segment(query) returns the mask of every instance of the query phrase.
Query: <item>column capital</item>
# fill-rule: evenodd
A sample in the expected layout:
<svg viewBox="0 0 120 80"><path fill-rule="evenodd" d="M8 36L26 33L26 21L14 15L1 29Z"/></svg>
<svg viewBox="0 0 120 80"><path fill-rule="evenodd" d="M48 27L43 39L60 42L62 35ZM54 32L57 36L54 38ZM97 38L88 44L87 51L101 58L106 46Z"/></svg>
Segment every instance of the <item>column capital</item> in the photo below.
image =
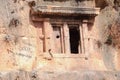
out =
<svg viewBox="0 0 120 80"><path fill-rule="evenodd" d="M88 20L82 20L83 23L88 23Z"/></svg>

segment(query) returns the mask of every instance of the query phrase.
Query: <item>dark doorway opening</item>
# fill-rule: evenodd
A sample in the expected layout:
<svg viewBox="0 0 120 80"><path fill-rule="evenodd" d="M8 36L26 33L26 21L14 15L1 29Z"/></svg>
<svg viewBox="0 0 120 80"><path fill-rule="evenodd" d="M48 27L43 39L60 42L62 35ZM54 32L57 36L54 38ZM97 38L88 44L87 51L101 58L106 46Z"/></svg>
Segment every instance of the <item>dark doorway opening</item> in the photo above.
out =
<svg viewBox="0 0 120 80"><path fill-rule="evenodd" d="M72 27L69 27L70 41L70 49L72 54L78 54L79 52L79 46L80 36L79 27L75 26L70 26Z"/></svg>

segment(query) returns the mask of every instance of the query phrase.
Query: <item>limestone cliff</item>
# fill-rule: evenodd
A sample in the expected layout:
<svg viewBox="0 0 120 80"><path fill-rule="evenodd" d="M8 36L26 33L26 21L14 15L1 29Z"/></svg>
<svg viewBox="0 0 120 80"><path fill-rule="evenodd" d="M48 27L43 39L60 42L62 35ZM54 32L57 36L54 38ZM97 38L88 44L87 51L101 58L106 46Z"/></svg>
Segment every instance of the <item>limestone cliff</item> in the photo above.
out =
<svg viewBox="0 0 120 80"><path fill-rule="evenodd" d="M69 60L62 58L61 62L59 59L55 60L51 60L51 58L47 60L43 58L43 56L44 55L36 54L38 50L37 45L37 34L36 29L30 19L30 12L34 7L34 6L38 4L39 0L0 0L0 71L1 71L0 75L0 79L2 78L5 80L29 80L33 79L38 80L67 80L69 76L69 80L79 80L80 77L84 80L119 80L120 76L118 72L116 72L120 70L120 62L119 64L120 58L119 60L120 54L120 1L118 0L96 0L96 6L101 8L100 13L97 17L96 15L94 26L93 26L90 34L90 38L92 41L91 45L93 45L93 47L89 50L91 51L90 56L86 58L81 60L82 61L80 66L83 64L87 66L84 70L87 68L88 69L84 72L80 71L81 69L77 70L79 71L71 72L71 70L66 70L66 67L68 68L69 66L65 66L62 64L68 64L63 61L71 61L71 65L74 69L74 67L73 63L78 64L75 60L69 59ZM107 72L99 72L101 71L109 71ZM69 71L67 72L61 72L63 71ZM93 71L88 71L90 70L95 70ZM26 72L26 71L30 71L31 72ZM86 61L88 58L88 62Z"/></svg>

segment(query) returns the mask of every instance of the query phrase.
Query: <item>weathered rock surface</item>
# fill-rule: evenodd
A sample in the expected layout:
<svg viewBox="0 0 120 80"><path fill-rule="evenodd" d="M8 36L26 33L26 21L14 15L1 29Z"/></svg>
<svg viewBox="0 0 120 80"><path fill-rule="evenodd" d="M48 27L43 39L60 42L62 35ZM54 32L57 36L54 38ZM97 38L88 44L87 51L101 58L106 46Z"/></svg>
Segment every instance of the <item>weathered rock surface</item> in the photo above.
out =
<svg viewBox="0 0 120 80"><path fill-rule="evenodd" d="M120 72L116 72L106 71L108 72L104 71L88 71L90 70L84 71L73 71L69 72L63 71L64 72L53 71L49 71L51 72L47 71L42 72L40 71L41 70L37 71L28 72L20 70L19 71L9 72L5 73L7 72L1 72L0 77L1 80L119 80L120 78Z"/></svg>
<svg viewBox="0 0 120 80"><path fill-rule="evenodd" d="M0 3L0 79L3 80L119 80L120 78L120 62L119 64L120 58L120 52L119 47L120 41L119 37L120 37L119 31L120 25L120 1L118 0L96 0L97 6L102 8L101 9L100 14L96 17L94 25L90 34L90 40L92 40L92 43L89 43L94 46L89 49L91 52L86 61L86 58L79 58L75 59L65 58L63 57L56 59L57 58L51 59L50 55L36 54L37 52L37 38L39 38L35 35L37 34L36 29L33 25L30 20L30 11L33 5L36 5L32 3L39 1L40 0L1 0ZM77 67L74 65L78 65Z"/></svg>

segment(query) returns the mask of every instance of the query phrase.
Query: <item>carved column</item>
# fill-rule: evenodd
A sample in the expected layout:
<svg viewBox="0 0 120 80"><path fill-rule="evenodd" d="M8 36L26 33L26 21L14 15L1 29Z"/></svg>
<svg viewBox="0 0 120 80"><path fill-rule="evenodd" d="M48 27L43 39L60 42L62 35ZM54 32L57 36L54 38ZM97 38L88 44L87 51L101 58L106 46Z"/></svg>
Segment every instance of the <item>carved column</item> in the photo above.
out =
<svg viewBox="0 0 120 80"><path fill-rule="evenodd" d="M45 52L49 52L50 49L51 51L51 44L52 46L51 41L51 37L52 33L51 28L52 28L50 23L49 20L45 20L44 23L44 37L45 35L44 40L44 50Z"/></svg>
<svg viewBox="0 0 120 80"><path fill-rule="evenodd" d="M83 45L85 55L88 55L89 51L89 46L88 39L89 41L88 36L88 26L87 25L88 21L87 20L83 20L82 26L83 30L83 39L84 47Z"/></svg>
<svg viewBox="0 0 120 80"><path fill-rule="evenodd" d="M80 36L79 49L79 53L82 54L80 53L84 54L84 43L83 39L84 41L83 36L83 28L81 24L79 26Z"/></svg>
<svg viewBox="0 0 120 80"><path fill-rule="evenodd" d="M64 23L63 28L64 32L64 36L65 46L65 53L70 53L70 47L69 34L69 29L67 23Z"/></svg>

